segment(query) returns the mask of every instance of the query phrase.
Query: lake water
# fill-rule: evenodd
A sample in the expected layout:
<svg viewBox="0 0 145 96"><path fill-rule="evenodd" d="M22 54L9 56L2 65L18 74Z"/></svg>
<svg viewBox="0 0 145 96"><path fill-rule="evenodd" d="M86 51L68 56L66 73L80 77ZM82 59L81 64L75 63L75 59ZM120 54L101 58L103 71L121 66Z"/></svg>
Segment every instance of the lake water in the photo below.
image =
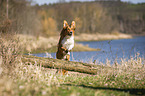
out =
<svg viewBox="0 0 145 96"><path fill-rule="evenodd" d="M71 52L71 56L70 60L73 61L90 62L94 62L94 59L96 63L101 63L99 62L105 63L107 59L108 60L112 63L111 64L115 62L113 61L117 61L120 62L121 58L126 59L131 59L129 58L133 57L135 58L137 53L139 53L139 56L143 58L145 57L145 37L141 36L137 37L132 38L134 39L125 39L115 40L99 41L83 42L78 42L76 43L80 43L84 45L87 45L92 48L97 48L101 49L101 51L97 51L81 52ZM33 54L34 56L43 57L51 57L56 58L55 55L55 53L48 54L44 53L39 53L41 54Z"/></svg>

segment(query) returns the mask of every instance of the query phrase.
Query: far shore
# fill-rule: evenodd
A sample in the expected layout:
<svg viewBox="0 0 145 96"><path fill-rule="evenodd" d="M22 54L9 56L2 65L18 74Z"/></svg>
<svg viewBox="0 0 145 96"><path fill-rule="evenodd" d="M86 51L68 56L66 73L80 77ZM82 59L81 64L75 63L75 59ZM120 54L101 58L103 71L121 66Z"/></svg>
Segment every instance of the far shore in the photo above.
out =
<svg viewBox="0 0 145 96"><path fill-rule="evenodd" d="M101 33L93 34L88 34L84 33L82 34L81 34L77 36L75 36L75 40L78 41L97 41L110 40L123 39L129 39L133 38L133 36L129 34L117 33L107 34L109 33L105 34L99 34Z"/></svg>
<svg viewBox="0 0 145 96"><path fill-rule="evenodd" d="M56 52L57 48L58 47L56 47L59 40L59 36L52 36L47 38L45 37L41 37L43 36L36 37L28 35L24 35L20 34L19 35L15 35L20 39L20 44L22 45L24 49L24 53L41 53L50 52L48 53ZM129 39L134 37L131 35L119 33L107 34L98 34L100 33L94 34L88 34L82 33L84 34L77 35L75 36L75 40L76 42L79 41L97 41L106 40L123 39ZM102 49L98 49L90 48L89 46L76 43L75 44L75 46L72 51L98 51Z"/></svg>

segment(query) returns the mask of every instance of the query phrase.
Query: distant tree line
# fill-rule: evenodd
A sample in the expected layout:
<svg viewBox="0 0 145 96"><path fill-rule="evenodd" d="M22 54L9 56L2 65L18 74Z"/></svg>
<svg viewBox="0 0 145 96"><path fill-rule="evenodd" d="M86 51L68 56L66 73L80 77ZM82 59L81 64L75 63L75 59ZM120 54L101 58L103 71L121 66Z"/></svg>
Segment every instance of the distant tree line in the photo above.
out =
<svg viewBox="0 0 145 96"><path fill-rule="evenodd" d="M123 33L127 33L140 34L143 32L145 32L145 5L144 3L140 4L133 4L121 2L120 0L106 0L100 1L96 0L95 2L83 2L85 3L79 2L64 3L58 4L48 5L36 6L42 18L41 21L42 19L43 28L41 29L46 29L42 31L47 33L47 34L51 33L53 34L56 30L60 31L62 27L62 24L63 20L67 20L70 22L73 20L75 20L77 25L77 33L109 33L118 31ZM51 25L51 28L44 26L46 22L46 20L48 21L48 25L52 24L54 24L54 29ZM44 14L45 12L45 16ZM50 22L51 19L51 23Z"/></svg>
<svg viewBox="0 0 145 96"><path fill-rule="evenodd" d="M74 21L75 19L77 28L76 29L76 34L85 33L107 33L118 32L134 34L140 34L144 32L145 32L145 3L139 4L133 4L121 2L120 0L105 0L101 1L97 0L92 2L78 2L62 3L66 1L64 0L60 0L61 3L53 4L46 5L46 4L39 6L40 5L31 6L31 0L9 0L8 5L8 13L9 15L7 19L7 14L7 0L0 0L0 32L4 32L4 33L8 31L13 32L11 31L23 34L39 35L48 36L57 35L62 30L62 26L63 20L67 20L70 23L73 19Z"/></svg>
<svg viewBox="0 0 145 96"><path fill-rule="evenodd" d="M111 2L104 2L100 3L104 6L103 7L108 9L108 11L112 18L116 19L119 25L119 31L124 33L137 34L143 34L141 33L145 32L145 10L144 12L145 8L145 3L138 4L124 3L119 1L115 2L111 1L113 2L109 1Z"/></svg>
<svg viewBox="0 0 145 96"><path fill-rule="evenodd" d="M119 26L117 20L113 20L113 19L109 13L108 15L107 9L103 8L103 7L101 4L92 2L90 3L83 3L77 2L73 2L71 3L64 3L49 5L49 6L47 5L37 6L38 11L40 16L41 16L42 28L44 33L51 34L49 33L55 34L55 32L59 31L63 28L62 27L63 20L67 20L69 23L73 20L75 20L77 25L76 32L76 34L85 33L97 33L95 32L102 33L106 33L111 32L117 30ZM57 32L56 34L58 34Z"/></svg>

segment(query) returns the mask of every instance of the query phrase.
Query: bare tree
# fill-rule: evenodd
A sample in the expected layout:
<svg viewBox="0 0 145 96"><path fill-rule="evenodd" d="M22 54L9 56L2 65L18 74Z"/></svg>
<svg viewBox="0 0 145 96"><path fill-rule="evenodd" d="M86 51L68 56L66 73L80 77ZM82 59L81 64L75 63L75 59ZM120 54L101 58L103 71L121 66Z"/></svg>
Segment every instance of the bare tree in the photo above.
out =
<svg viewBox="0 0 145 96"><path fill-rule="evenodd" d="M8 10L9 6L9 3L8 5L9 0L7 0L7 4L6 13L7 20L9 18L8 14L9 15L8 13L9 9Z"/></svg>

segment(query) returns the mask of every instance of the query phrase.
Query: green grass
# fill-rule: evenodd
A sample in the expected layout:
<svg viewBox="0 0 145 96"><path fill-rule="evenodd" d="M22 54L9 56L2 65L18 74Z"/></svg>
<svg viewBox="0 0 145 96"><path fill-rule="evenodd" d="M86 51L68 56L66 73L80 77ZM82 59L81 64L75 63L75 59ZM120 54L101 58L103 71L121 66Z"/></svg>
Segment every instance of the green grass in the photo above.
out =
<svg viewBox="0 0 145 96"><path fill-rule="evenodd" d="M106 89L108 88L104 89L106 88L96 88L81 86L76 86L68 85L64 85L57 90L56 91L58 96L67 96L71 95L78 96L113 96L111 95L118 96L129 96L129 93L125 92L121 91L123 92L119 92L112 89ZM54 95L56 94L51 94Z"/></svg>

